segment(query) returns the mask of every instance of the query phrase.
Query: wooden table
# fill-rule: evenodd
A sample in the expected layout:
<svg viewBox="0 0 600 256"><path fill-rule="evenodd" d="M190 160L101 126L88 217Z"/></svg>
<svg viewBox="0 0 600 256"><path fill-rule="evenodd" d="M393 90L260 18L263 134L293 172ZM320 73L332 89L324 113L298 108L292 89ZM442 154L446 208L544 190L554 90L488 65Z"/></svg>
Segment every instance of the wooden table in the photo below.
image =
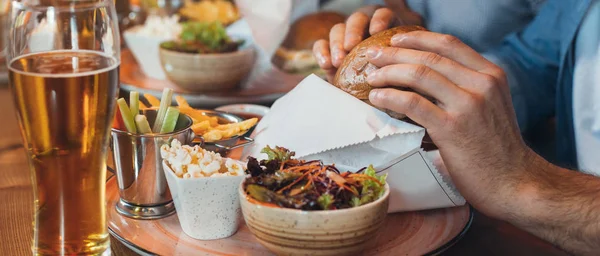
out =
<svg viewBox="0 0 600 256"><path fill-rule="evenodd" d="M1 86L0 91L0 119L2 123L0 127L0 176L0 236L1 240L0 247L0 255L31 255L30 251L32 231L32 189L26 156L22 143L12 103L12 99L6 86ZM491 219L476 212L473 224L465 237L443 255L568 255L549 244L509 224ZM111 244L114 255L137 255L111 236Z"/></svg>

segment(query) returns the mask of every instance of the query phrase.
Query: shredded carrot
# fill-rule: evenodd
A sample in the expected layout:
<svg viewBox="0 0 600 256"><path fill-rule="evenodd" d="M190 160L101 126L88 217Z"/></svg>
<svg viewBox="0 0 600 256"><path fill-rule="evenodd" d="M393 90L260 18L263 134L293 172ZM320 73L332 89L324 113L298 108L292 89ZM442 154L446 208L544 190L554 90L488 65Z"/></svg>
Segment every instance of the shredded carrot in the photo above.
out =
<svg viewBox="0 0 600 256"><path fill-rule="evenodd" d="M324 167L320 169L315 175L317 176L323 173L327 170L327 166L322 166Z"/></svg>
<svg viewBox="0 0 600 256"><path fill-rule="evenodd" d="M252 204L256 204L269 207L281 208L281 207L273 203L265 202L260 201L253 198L252 196L248 195L247 196L248 201L252 203Z"/></svg>
<svg viewBox="0 0 600 256"><path fill-rule="evenodd" d="M317 166L313 165L300 165L302 166L297 166L288 168L283 170L283 171L290 172L298 172L309 171L315 167Z"/></svg>
<svg viewBox="0 0 600 256"><path fill-rule="evenodd" d="M309 177L308 182L303 186L306 188L307 188L312 184L313 180L313 176L309 174Z"/></svg>
<svg viewBox="0 0 600 256"><path fill-rule="evenodd" d="M347 186L345 185L341 185L342 188L347 190L354 194L356 196L358 196L358 193L354 190L353 190Z"/></svg>
<svg viewBox="0 0 600 256"><path fill-rule="evenodd" d="M279 171L282 171L286 162L287 161L282 161L280 165L280 167Z"/></svg>

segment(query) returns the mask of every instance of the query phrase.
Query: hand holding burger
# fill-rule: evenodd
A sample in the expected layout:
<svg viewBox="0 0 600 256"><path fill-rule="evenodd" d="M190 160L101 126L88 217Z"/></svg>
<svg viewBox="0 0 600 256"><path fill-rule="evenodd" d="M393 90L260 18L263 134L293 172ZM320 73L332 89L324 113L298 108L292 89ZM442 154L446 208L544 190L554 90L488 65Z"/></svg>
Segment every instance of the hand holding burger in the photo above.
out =
<svg viewBox="0 0 600 256"><path fill-rule="evenodd" d="M394 11L388 8L379 8L379 6L367 6L362 8L350 16L345 23L340 23L334 26L329 33L329 40L323 39L316 42L313 47L313 53L316 58L319 65L325 72L330 82L333 78L337 69L342 63L344 58L355 46L366 38L389 28L403 24L406 25L410 24L421 25L422 23L420 16L409 9L403 1L395 1Z"/></svg>
<svg viewBox="0 0 600 256"><path fill-rule="evenodd" d="M349 54L344 58L335 75L332 82L335 86L363 101L368 104L372 105L369 100L369 94L373 88L368 82L367 78L370 74L378 69L378 67L369 62L367 51L372 47L391 47L391 40L393 36L414 31L424 31L424 28L417 26L399 26L379 32L373 35L355 46ZM401 119L406 116L403 114L385 109L381 109L394 118ZM409 88L403 88L406 90L412 90Z"/></svg>

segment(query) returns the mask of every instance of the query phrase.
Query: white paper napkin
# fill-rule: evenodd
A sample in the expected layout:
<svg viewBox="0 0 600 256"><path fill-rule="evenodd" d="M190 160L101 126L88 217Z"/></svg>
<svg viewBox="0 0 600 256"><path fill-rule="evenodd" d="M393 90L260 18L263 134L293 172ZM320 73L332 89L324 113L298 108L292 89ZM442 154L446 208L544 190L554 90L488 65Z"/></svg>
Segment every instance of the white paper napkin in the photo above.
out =
<svg viewBox="0 0 600 256"><path fill-rule="evenodd" d="M257 138L266 143L275 141L280 145L294 150L298 157L302 157L352 145L373 141L372 146L379 148L387 144L395 144L400 143L401 137L391 137L395 142L374 140L396 134L418 133L413 135L409 135L411 144L409 149L402 152L394 152L401 154L419 146L421 139L424 135L424 129L389 117L388 115L343 92L315 75L311 75L306 78L294 89L274 103L268 115L264 117L257 127ZM258 152L261 146L257 143L251 149Z"/></svg>

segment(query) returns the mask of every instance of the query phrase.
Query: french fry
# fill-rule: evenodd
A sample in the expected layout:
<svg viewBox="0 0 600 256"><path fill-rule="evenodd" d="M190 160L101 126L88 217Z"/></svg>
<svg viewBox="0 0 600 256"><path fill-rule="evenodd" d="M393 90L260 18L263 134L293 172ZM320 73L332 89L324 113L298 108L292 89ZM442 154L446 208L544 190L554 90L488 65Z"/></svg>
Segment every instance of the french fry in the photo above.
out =
<svg viewBox="0 0 600 256"><path fill-rule="evenodd" d="M210 123L207 119L206 121L199 122L192 125L191 129L193 130L195 134L201 135L208 131L211 128Z"/></svg>
<svg viewBox="0 0 600 256"><path fill-rule="evenodd" d="M140 110L147 109L148 109L148 105L147 107L142 101L139 101L139 108Z"/></svg>
<svg viewBox="0 0 600 256"><path fill-rule="evenodd" d="M160 100L154 96L146 93L146 94L143 95L151 106L152 107L160 107Z"/></svg>
<svg viewBox="0 0 600 256"><path fill-rule="evenodd" d="M217 130L210 130L202 135L204 139L205 142L212 142L220 140L220 139L224 137L222 136L221 131Z"/></svg>
<svg viewBox="0 0 600 256"><path fill-rule="evenodd" d="M240 125L242 130L248 130L257 124L258 120L258 118L250 118L252 119L248 119L241 122Z"/></svg>
<svg viewBox="0 0 600 256"><path fill-rule="evenodd" d="M179 95L175 97L175 99L177 103L180 108L182 107L191 108L187 101L181 96Z"/></svg>
<svg viewBox="0 0 600 256"><path fill-rule="evenodd" d="M218 126L214 129L223 130L228 130L233 128L231 127L239 127L240 130L248 130L255 125L258 121L258 119L256 118L251 118L238 123L233 123L221 125Z"/></svg>
<svg viewBox="0 0 600 256"><path fill-rule="evenodd" d="M221 132L221 136L226 138L233 137L240 133L241 131L240 127L238 126L234 126L227 130L222 130Z"/></svg>
<svg viewBox="0 0 600 256"><path fill-rule="evenodd" d="M209 121L212 127L213 126L217 126L218 124L218 118L216 117L210 117L203 114L204 112L200 110L196 110L192 108L188 107L183 107L179 107L180 112L189 116L199 122L205 121Z"/></svg>
<svg viewBox="0 0 600 256"><path fill-rule="evenodd" d="M216 117L209 117L209 121L211 125L211 126L215 126L219 125L218 120L220 120Z"/></svg>

